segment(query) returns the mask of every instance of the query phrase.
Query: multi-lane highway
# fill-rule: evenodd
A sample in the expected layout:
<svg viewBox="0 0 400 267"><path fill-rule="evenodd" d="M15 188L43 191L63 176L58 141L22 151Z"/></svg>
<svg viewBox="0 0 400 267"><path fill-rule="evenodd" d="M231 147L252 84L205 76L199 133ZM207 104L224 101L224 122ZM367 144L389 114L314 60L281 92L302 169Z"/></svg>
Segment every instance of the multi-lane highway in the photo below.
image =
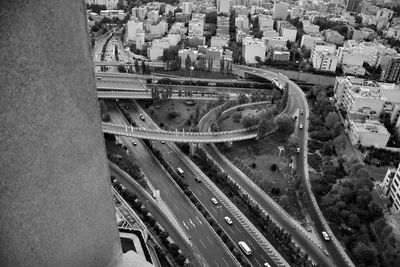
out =
<svg viewBox="0 0 400 267"><path fill-rule="evenodd" d="M191 237L192 242L196 249L199 262L203 262L203 266L215 266L224 267L237 266L237 262L232 257L215 234L201 214L190 204L187 198L167 175L164 169L143 143L139 139L127 137L119 137L129 150L133 160L139 165L144 173L155 187L157 189L161 191L161 196L175 215L179 219L182 228L186 229L187 234ZM120 113L110 105L109 109L112 120L117 123L125 123ZM131 143L135 140L137 145Z"/></svg>
<svg viewBox="0 0 400 267"><path fill-rule="evenodd" d="M155 141L153 143L162 153L166 161L170 163L174 169L181 168L184 172L185 179L192 191L196 196L208 210L212 216L216 219L235 243L240 241L244 241L249 245L253 252L249 259L253 266L262 266L266 261L273 266L277 266L276 264L268 255L260 243L265 244L265 241L261 234L257 237L249 233L249 231L255 232L255 228L249 229L244 227L249 224L242 225L243 220L243 216L232 214L232 207L228 206L222 205L222 199L218 199L220 203L216 205L211 200L215 196L216 188L210 181L197 182L194 178L199 176L199 170L195 171L191 166L188 166L182 158L181 153L174 143L163 143ZM141 127L152 128L157 128L156 124L151 122L148 116L145 121L139 120L139 113L137 110L135 105L129 105L130 116L137 119L138 123ZM233 225L228 225L224 218L226 215L233 221ZM277 261L281 262L280 266L288 266L283 259L277 257ZM234 206L232 202L230 206ZM209 189L211 185L213 188ZM267 249L274 249L270 247Z"/></svg>

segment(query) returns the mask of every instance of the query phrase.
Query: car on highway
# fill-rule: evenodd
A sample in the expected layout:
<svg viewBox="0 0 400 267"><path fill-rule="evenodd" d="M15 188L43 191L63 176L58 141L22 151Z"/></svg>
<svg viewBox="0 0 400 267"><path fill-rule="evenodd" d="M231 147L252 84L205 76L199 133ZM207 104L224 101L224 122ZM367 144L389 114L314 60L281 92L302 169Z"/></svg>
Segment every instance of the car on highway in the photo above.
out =
<svg viewBox="0 0 400 267"><path fill-rule="evenodd" d="M299 147L298 146L296 150L297 154L300 154L301 151Z"/></svg>
<svg viewBox="0 0 400 267"><path fill-rule="evenodd" d="M304 115L304 110L302 108L300 111L301 116L302 115Z"/></svg>
<svg viewBox="0 0 400 267"><path fill-rule="evenodd" d="M195 180L196 182L200 183L201 181L196 175Z"/></svg>
<svg viewBox="0 0 400 267"><path fill-rule="evenodd" d="M137 144L135 140L134 142L133 140L132 145L136 146Z"/></svg>
<svg viewBox="0 0 400 267"><path fill-rule="evenodd" d="M219 203L217 199L216 198L212 198L211 201L216 205Z"/></svg>
<svg viewBox="0 0 400 267"><path fill-rule="evenodd" d="M299 127L299 129L303 129L303 124L300 124Z"/></svg>
<svg viewBox="0 0 400 267"><path fill-rule="evenodd" d="M233 223L231 219L227 216L225 216L224 219L229 225L232 225Z"/></svg>
<svg viewBox="0 0 400 267"><path fill-rule="evenodd" d="M99 77L96 77L96 80L101 80L103 78Z"/></svg>
<svg viewBox="0 0 400 267"><path fill-rule="evenodd" d="M272 266L268 263L264 263L264 265L262 266L266 267L270 267Z"/></svg>
<svg viewBox="0 0 400 267"><path fill-rule="evenodd" d="M330 236L329 235L326 231L322 231L322 235L325 241L329 241L330 240Z"/></svg>
<svg viewBox="0 0 400 267"><path fill-rule="evenodd" d="M165 140L161 140L161 142L160 140L161 144L165 144Z"/></svg>
<svg viewBox="0 0 400 267"><path fill-rule="evenodd" d="M139 118L143 121L145 121L145 119L142 113L141 115L140 113Z"/></svg>

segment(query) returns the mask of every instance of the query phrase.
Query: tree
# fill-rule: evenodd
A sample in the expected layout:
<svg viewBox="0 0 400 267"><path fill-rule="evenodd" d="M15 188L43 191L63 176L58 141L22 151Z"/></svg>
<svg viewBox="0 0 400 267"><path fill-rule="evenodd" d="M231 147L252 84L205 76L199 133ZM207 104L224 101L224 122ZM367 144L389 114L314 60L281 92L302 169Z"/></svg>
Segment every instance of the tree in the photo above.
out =
<svg viewBox="0 0 400 267"><path fill-rule="evenodd" d="M300 143L299 139L294 133L290 135L287 143L285 151L288 156L292 156L296 154L297 152L297 148L299 147L299 143Z"/></svg>
<svg viewBox="0 0 400 267"><path fill-rule="evenodd" d="M339 118L336 112L329 112L327 116L325 118L325 125L329 130L333 131L334 128L337 123L338 123L339 119Z"/></svg>
<svg viewBox="0 0 400 267"><path fill-rule="evenodd" d="M146 65L144 61L142 61L141 66L141 68L142 74L146 74Z"/></svg>
<svg viewBox="0 0 400 267"><path fill-rule="evenodd" d="M135 59L134 64L135 69L136 73L139 73L139 64L137 59Z"/></svg>
<svg viewBox="0 0 400 267"><path fill-rule="evenodd" d="M258 124L259 118L251 114L249 114L247 115L242 117L241 122L243 128L247 128Z"/></svg>
<svg viewBox="0 0 400 267"><path fill-rule="evenodd" d="M235 111L232 116L232 120L235 122L240 122L240 121L242 117L242 113L238 111Z"/></svg>
<svg viewBox="0 0 400 267"><path fill-rule="evenodd" d="M294 132L295 128L295 122L294 122L292 117L289 115L285 113L282 113L275 117L274 121L278 128L278 131L279 133L287 138L288 136Z"/></svg>
<svg viewBox="0 0 400 267"><path fill-rule="evenodd" d="M353 249L353 252L356 258L359 263L365 264L365 266L373 266L376 264L377 258L377 251L373 247L366 244L362 242L357 242Z"/></svg>
<svg viewBox="0 0 400 267"><path fill-rule="evenodd" d="M260 121L259 125L258 126L258 130L257 137L261 139L262 138L268 133L272 131L273 130L275 126L273 120L270 118L263 117Z"/></svg>
<svg viewBox="0 0 400 267"><path fill-rule="evenodd" d="M238 97L237 98L237 103L240 105L247 103L248 103L249 99L247 97L244 93L239 93Z"/></svg>
<svg viewBox="0 0 400 267"><path fill-rule="evenodd" d="M353 228L358 229L359 229L361 224L360 221L359 217L355 214L351 214L348 219L348 225Z"/></svg>
<svg viewBox="0 0 400 267"><path fill-rule="evenodd" d="M188 71L191 65L191 59L189 55L187 55L187 57L185 59L185 66Z"/></svg>

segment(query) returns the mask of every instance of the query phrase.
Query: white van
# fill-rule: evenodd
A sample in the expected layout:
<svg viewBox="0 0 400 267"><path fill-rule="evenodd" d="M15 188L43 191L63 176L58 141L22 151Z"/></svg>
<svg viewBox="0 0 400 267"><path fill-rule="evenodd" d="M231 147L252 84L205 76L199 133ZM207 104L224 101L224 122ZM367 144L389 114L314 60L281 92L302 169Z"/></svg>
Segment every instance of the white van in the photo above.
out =
<svg viewBox="0 0 400 267"><path fill-rule="evenodd" d="M238 244L239 246L247 256L251 255L251 251L252 252L250 248L248 246L244 241L242 241L238 242Z"/></svg>
<svg viewBox="0 0 400 267"><path fill-rule="evenodd" d="M182 177L184 177L184 171L179 167L178 166L177 171L178 175Z"/></svg>

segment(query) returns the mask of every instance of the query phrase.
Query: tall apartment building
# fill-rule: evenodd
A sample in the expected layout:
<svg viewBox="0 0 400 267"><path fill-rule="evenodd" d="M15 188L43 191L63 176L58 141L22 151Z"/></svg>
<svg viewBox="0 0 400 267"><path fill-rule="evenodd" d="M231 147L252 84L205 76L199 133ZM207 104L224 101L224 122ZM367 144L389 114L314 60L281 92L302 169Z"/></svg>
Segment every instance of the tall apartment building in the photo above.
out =
<svg viewBox="0 0 400 267"><path fill-rule="evenodd" d="M217 3L218 12L220 13L229 14L230 10L230 0L218 0ZM219 2L219 6L218 4Z"/></svg>
<svg viewBox="0 0 400 267"><path fill-rule="evenodd" d="M243 46L242 47L242 54L244 58L246 63L250 64L254 64L257 63L256 56L260 57L261 61L265 61L266 47L263 41L262 40L249 37L242 39Z"/></svg>
<svg viewBox="0 0 400 267"><path fill-rule="evenodd" d="M288 22L285 21L284 23L281 23L279 28L280 36L281 36L289 41L294 42L296 41L297 32L297 28Z"/></svg>
<svg viewBox="0 0 400 267"><path fill-rule="evenodd" d="M381 70L382 68L381 76L381 80L387 82L399 82L400 80L400 55L395 56L397 57L391 57L386 64L381 64Z"/></svg>
<svg viewBox="0 0 400 267"><path fill-rule="evenodd" d="M192 13L193 7L193 3L191 2L182 2L182 13L185 15L190 15Z"/></svg>
<svg viewBox="0 0 400 267"><path fill-rule="evenodd" d="M240 15L235 18L235 25L237 29L246 32L248 32L249 28L249 20L247 16L245 15Z"/></svg>
<svg viewBox="0 0 400 267"><path fill-rule="evenodd" d="M188 31L188 35L190 36L194 35L199 36L203 36L204 32L204 20L192 19L189 23Z"/></svg>
<svg viewBox="0 0 400 267"><path fill-rule="evenodd" d="M361 6L360 5L362 1L363 0L348 0L347 6L346 7L346 11L351 12L359 12L361 10Z"/></svg>
<svg viewBox="0 0 400 267"><path fill-rule="evenodd" d="M288 3L284 2L275 2L273 8L273 18L276 19L283 19L283 20L287 18L289 6L290 6Z"/></svg>
<svg viewBox="0 0 400 267"><path fill-rule="evenodd" d="M336 31L329 29L325 30L322 33L325 38L325 42L332 43L336 45L343 45L344 43L344 36L343 36Z"/></svg>
<svg viewBox="0 0 400 267"><path fill-rule="evenodd" d="M127 26L128 40L135 42L138 30L142 30L144 29L143 22L142 22L135 20L130 20L127 22Z"/></svg>
<svg viewBox="0 0 400 267"><path fill-rule="evenodd" d="M400 163L398 167L399 168L389 168L387 172L381 185L383 188L383 192L388 198L392 204L392 207L396 213L400 213Z"/></svg>
<svg viewBox="0 0 400 267"><path fill-rule="evenodd" d="M217 35L229 35L229 18L227 17L222 16L218 16L217 19Z"/></svg>
<svg viewBox="0 0 400 267"><path fill-rule="evenodd" d="M131 20L137 20L135 19L144 20L145 18L147 13L147 9L142 7L135 7L131 9Z"/></svg>

